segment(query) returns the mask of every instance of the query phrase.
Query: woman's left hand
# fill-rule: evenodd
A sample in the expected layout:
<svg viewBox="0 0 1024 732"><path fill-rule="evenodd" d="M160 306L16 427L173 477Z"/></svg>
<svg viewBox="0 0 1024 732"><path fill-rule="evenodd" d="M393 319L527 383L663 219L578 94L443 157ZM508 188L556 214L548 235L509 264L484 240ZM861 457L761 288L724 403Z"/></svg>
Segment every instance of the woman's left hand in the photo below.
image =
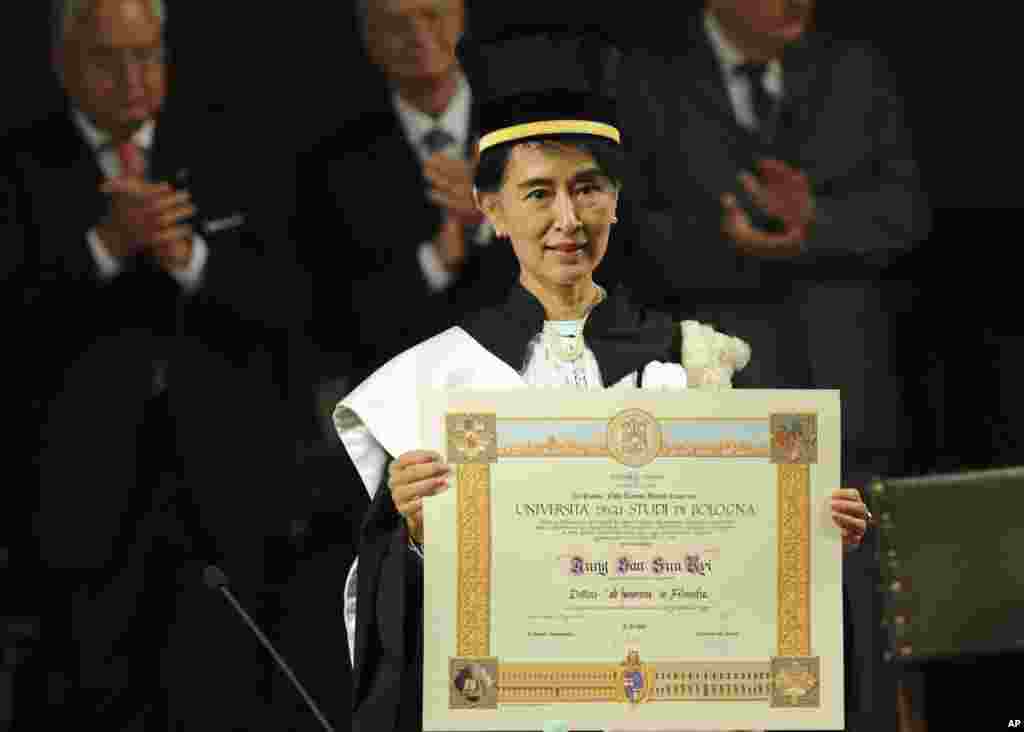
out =
<svg viewBox="0 0 1024 732"><path fill-rule="evenodd" d="M861 498L860 492L856 489L839 489L834 491L830 499L830 503L833 520L842 531L842 539L844 547L852 548L860 545L872 516Z"/></svg>

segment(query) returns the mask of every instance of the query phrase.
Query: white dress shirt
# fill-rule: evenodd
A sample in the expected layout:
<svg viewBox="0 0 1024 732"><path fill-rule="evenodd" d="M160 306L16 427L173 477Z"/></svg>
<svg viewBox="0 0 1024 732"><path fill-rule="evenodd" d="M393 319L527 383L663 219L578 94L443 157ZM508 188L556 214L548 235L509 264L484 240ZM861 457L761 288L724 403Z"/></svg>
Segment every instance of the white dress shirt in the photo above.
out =
<svg viewBox="0 0 1024 732"><path fill-rule="evenodd" d="M442 153L457 159L464 159L468 146L470 135L472 94L467 79L460 73L458 77L456 91L443 113L436 119L412 106L396 92L392 96L392 102L406 137L422 165L431 153L424 144L424 136L431 130L438 127L451 134L453 141ZM445 268L433 242L429 241L420 244L417 255L424 276L431 290L435 292L443 291L454 283L456 276ZM484 246L490 243L493 234L488 223L478 227L475 244Z"/></svg>
<svg viewBox="0 0 1024 732"><path fill-rule="evenodd" d="M756 130L758 125L753 107L750 80L737 71L738 67L747 61L742 52L731 43L724 33L718 20L711 11L705 11L704 16L705 29L713 51L719 62L737 121L748 130ZM767 66L763 81L766 91L778 100L784 92L782 65L777 59L773 59Z"/></svg>
<svg viewBox="0 0 1024 732"><path fill-rule="evenodd" d="M110 137L94 126L80 110L74 110L72 115L74 123L96 156L99 167L108 179L116 178L121 173L121 164L117 151L110 146ZM200 286L202 275L209 253L208 245L198 234L193 239L192 256L186 268L168 273L188 292L193 292ZM124 266L122 262L108 252L94 227L86 233L86 242L102 278L109 280L120 274ZM149 120L133 135L133 141L147 156L153 145L155 133L155 121Z"/></svg>

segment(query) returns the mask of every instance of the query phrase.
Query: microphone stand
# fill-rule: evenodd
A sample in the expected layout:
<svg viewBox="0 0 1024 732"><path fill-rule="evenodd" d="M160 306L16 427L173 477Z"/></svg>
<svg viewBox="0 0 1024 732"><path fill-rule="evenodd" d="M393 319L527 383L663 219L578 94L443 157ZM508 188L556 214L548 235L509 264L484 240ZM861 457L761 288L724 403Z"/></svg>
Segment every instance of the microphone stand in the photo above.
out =
<svg viewBox="0 0 1024 732"><path fill-rule="evenodd" d="M208 587L220 591L254 633L298 691L323 728L329 732L334 732L332 727L294 673L269 640L235 597L228 586L228 579L225 573L218 567L214 565L209 565L203 570L204 581Z"/></svg>

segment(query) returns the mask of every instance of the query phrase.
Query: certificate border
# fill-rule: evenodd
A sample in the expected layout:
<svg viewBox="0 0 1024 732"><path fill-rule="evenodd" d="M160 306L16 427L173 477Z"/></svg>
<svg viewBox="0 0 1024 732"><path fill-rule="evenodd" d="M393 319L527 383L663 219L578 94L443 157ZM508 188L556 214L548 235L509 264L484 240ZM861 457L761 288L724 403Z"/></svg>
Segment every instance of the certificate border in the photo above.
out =
<svg viewBox="0 0 1024 732"><path fill-rule="evenodd" d="M458 537L456 651L459 657L490 657L491 536L490 505L491 472L488 463L457 463ZM778 546L777 625L777 656L810 657L810 465L797 463L777 463ZM623 684L624 663L498 663L498 703L523 704L609 701L629 703ZM642 701L765 701L771 699L771 660L753 662L735 661L666 662L643 665L645 689ZM683 667L682 673L693 674L685 683L658 684L667 667ZM731 674L758 674L754 684L747 678L732 679ZM729 675L728 681L716 677Z"/></svg>
<svg viewBox="0 0 1024 732"><path fill-rule="evenodd" d="M810 656L810 466L806 464L778 464L778 552L777 656Z"/></svg>
<svg viewBox="0 0 1024 732"><path fill-rule="evenodd" d="M458 558L457 655L462 656L488 657L490 645L491 545L490 526L490 465L486 463L457 465L458 517Z"/></svg>

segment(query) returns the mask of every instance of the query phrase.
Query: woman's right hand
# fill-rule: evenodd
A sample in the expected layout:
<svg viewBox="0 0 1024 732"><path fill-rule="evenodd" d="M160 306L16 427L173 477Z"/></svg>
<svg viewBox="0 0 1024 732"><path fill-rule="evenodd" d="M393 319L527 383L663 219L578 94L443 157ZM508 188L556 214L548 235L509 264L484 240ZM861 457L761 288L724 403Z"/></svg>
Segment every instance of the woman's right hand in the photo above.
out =
<svg viewBox="0 0 1024 732"><path fill-rule="evenodd" d="M435 495L447 490L450 468L436 452L417 450L404 453L389 466L389 476L388 485L395 505L398 511L405 519L411 538L418 543L423 544L422 502L424 497Z"/></svg>

